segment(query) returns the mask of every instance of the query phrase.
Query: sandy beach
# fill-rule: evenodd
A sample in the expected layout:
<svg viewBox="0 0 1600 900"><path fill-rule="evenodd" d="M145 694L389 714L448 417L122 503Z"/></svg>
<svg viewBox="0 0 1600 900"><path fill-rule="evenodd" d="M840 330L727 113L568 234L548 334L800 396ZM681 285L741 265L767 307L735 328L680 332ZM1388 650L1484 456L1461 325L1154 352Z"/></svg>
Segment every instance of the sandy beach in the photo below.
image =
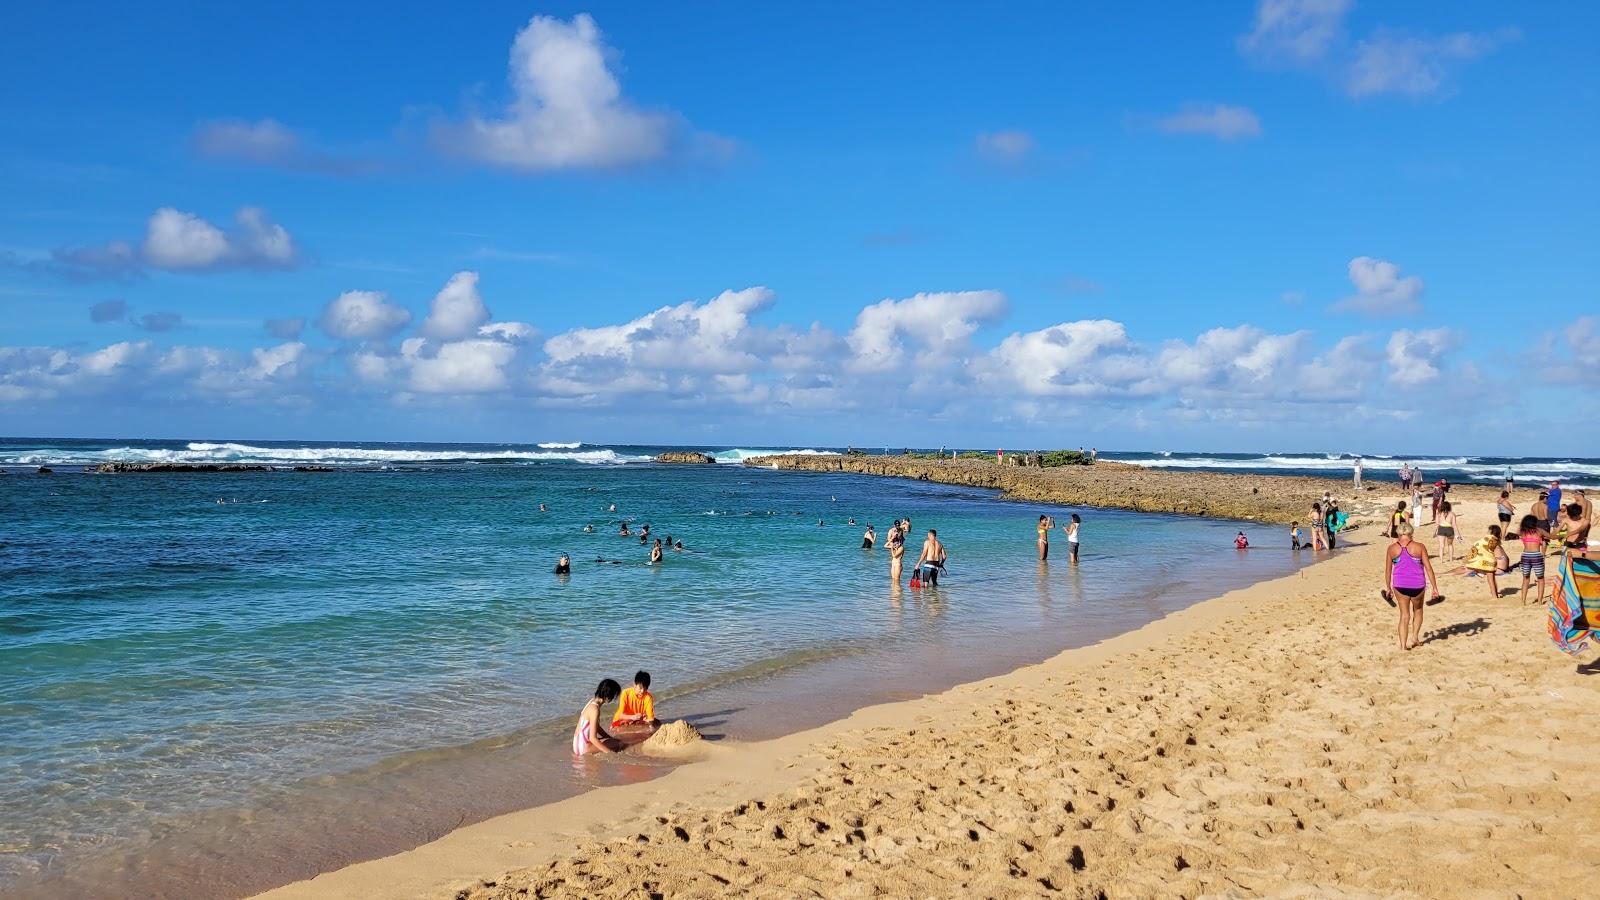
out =
<svg viewBox="0 0 1600 900"><path fill-rule="evenodd" d="M1555 652L1544 633L1544 608L1488 596L1483 582L1439 569L1446 602L1427 608L1423 645L1408 653L1396 647L1394 611L1377 596L1382 536L1369 523L1347 536L1350 549L1296 575L1233 592L1093 647L1068 651L1042 664L925 698L873 707L831 725L760 744L710 748L713 758L648 783L608 789L466 827L428 845L272 891L272 898L614 896L911 896L956 895L1578 896L1600 868L1581 841L1600 826L1600 788L1580 768L1600 737L1600 682L1595 669ZM1492 519L1492 506L1458 504L1463 534L1474 538ZM1261 538L1252 552L1281 552L1275 541Z"/></svg>

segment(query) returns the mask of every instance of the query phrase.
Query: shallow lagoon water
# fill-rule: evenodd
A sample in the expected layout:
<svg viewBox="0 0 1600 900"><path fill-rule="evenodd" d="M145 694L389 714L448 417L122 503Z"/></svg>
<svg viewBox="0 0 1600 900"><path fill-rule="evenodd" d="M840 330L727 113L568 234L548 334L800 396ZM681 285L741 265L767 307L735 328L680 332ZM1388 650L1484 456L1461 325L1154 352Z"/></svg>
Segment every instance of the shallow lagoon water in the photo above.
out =
<svg viewBox="0 0 1600 900"><path fill-rule="evenodd" d="M653 776L659 764L573 764L563 750L572 719L602 675L625 682L639 666L653 672L664 716L689 716L714 738L753 739L820 723L866 703L919 695L1126 631L1178 608L1307 563L1275 529L1246 525L1259 549L1239 554L1230 547L1237 523L1085 509L1083 565L1072 571L1059 533L1048 566L1034 560L1034 522L1042 511L1064 521L1070 509L1002 501L987 491L900 480L712 466L605 465L524 460L305 473L4 476L0 496L0 769L16 774L0 782L0 886L68 894L100 889L233 896L423 841L463 822L606 784ZM934 526L950 549L950 576L936 592L890 586L886 553L858 548L866 522L883 534L895 516L911 516L917 540ZM684 541L690 550L648 567L646 546L615 534L620 519ZM572 554L572 576L551 574L558 553Z"/></svg>

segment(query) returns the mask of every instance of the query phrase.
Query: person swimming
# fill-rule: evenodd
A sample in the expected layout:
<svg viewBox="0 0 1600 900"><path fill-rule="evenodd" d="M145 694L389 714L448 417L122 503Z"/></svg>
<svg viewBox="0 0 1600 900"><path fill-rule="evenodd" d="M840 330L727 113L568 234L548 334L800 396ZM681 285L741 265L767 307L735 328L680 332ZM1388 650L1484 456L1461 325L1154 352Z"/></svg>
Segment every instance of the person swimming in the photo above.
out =
<svg viewBox="0 0 1600 900"><path fill-rule="evenodd" d="M657 538L651 549L650 556L650 564L660 564L663 560L663 548L661 539Z"/></svg>
<svg viewBox="0 0 1600 900"><path fill-rule="evenodd" d="M863 535L861 549L873 549L875 544L876 537L874 527L869 522Z"/></svg>
<svg viewBox="0 0 1600 900"><path fill-rule="evenodd" d="M570 560L568 554L563 553L559 557L554 569L554 574L561 575L566 575L570 574Z"/></svg>
<svg viewBox="0 0 1600 900"><path fill-rule="evenodd" d="M548 511L547 507L545 503L541 502L539 505L539 512L546 512Z"/></svg>
<svg viewBox="0 0 1600 900"><path fill-rule="evenodd" d="M623 522L620 526L619 536L632 536L633 534L630 530L627 523Z"/></svg>
<svg viewBox="0 0 1600 900"><path fill-rule="evenodd" d="M583 529L583 533L594 533L595 527L591 524L586 524Z"/></svg>

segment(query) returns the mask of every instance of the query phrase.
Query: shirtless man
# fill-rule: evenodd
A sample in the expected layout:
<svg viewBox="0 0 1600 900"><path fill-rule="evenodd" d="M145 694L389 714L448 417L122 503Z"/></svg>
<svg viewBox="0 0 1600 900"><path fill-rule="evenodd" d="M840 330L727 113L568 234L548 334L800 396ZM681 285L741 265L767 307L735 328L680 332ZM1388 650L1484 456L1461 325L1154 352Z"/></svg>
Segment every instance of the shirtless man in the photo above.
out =
<svg viewBox="0 0 1600 900"><path fill-rule="evenodd" d="M1581 502L1575 500L1566 505L1563 511L1565 517L1564 524L1566 532L1563 540L1566 548L1582 552L1588 550L1588 542L1591 525L1591 514L1587 512Z"/></svg>
<svg viewBox="0 0 1600 900"><path fill-rule="evenodd" d="M946 550L937 537L936 530L930 528L913 571L929 586L937 586L938 576L943 569L946 558Z"/></svg>
<svg viewBox="0 0 1600 900"><path fill-rule="evenodd" d="M876 541L875 531L872 525L868 524L862 538L862 549L872 549Z"/></svg>

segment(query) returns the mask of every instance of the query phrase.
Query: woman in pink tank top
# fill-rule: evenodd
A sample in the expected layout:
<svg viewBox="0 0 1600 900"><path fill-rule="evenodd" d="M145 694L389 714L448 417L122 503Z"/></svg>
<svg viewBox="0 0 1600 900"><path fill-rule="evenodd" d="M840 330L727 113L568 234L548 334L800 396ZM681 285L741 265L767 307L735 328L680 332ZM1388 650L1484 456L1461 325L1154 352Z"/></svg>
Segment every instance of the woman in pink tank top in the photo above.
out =
<svg viewBox="0 0 1600 900"><path fill-rule="evenodd" d="M1385 552L1383 598L1399 609L1399 641L1402 649L1411 650L1419 644L1423 618L1423 596L1429 584L1433 584L1433 599L1439 599L1438 585L1426 547L1422 543L1412 539L1413 527L1407 522L1395 527L1396 539Z"/></svg>

